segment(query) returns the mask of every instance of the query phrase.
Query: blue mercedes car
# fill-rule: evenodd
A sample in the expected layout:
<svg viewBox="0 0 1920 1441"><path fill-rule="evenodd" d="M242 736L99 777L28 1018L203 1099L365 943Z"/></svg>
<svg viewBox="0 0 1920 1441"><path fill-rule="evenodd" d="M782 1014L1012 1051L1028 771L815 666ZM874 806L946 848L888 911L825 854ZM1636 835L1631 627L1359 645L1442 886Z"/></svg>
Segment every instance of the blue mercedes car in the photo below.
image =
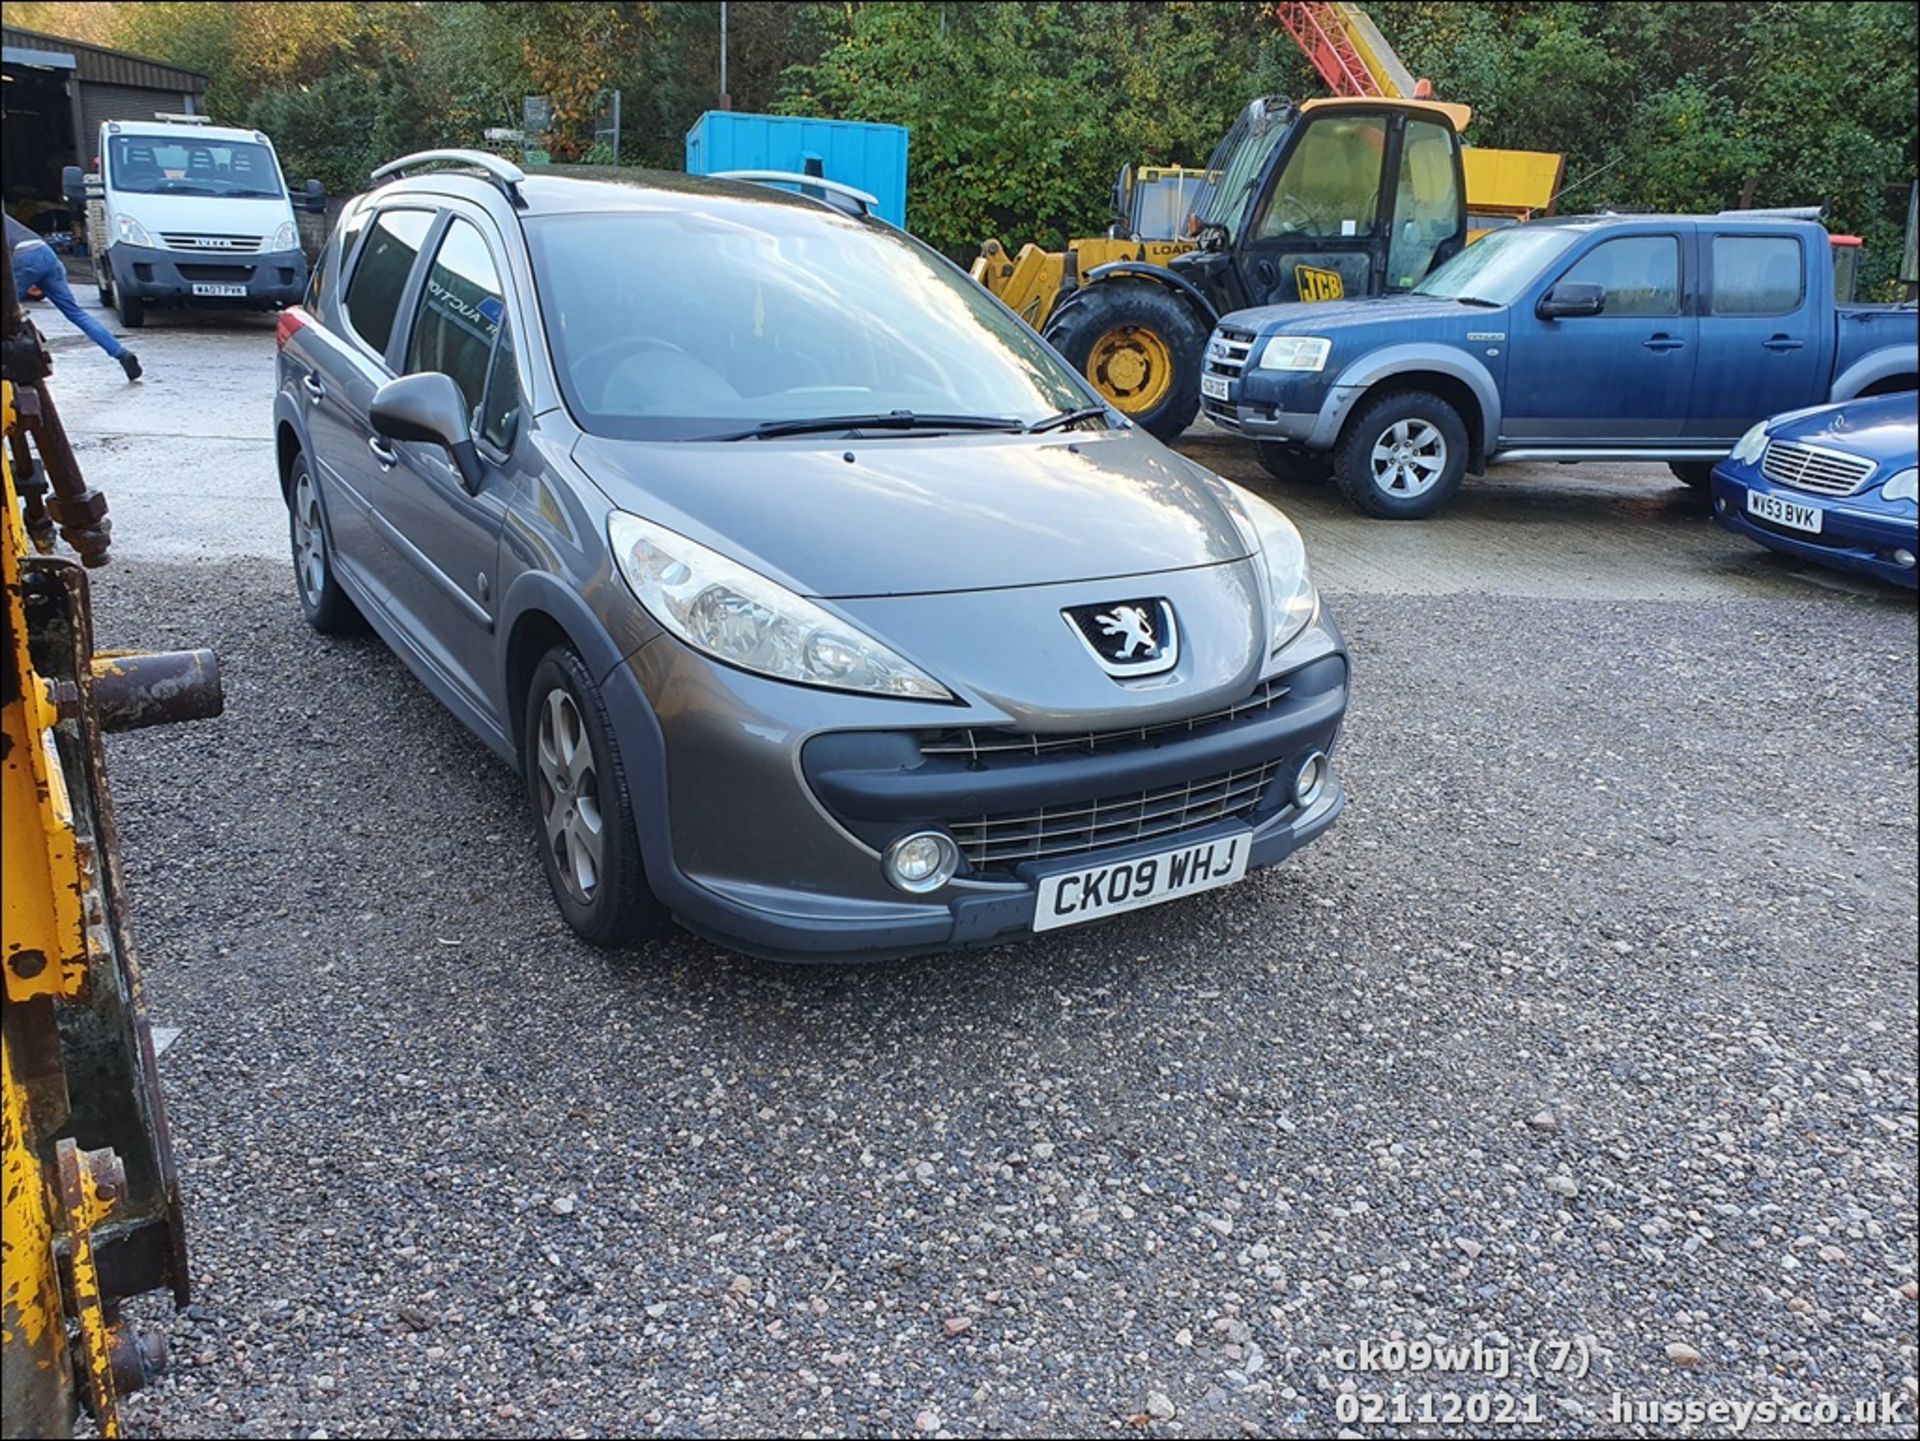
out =
<svg viewBox="0 0 1920 1441"><path fill-rule="evenodd" d="M1712 475L1715 518L1724 526L1775 550L1912 589L1916 589L1916 550L1920 550L1920 492L1915 484L1920 435L1916 396L1908 391L1791 412L1759 423L1746 433Z"/></svg>

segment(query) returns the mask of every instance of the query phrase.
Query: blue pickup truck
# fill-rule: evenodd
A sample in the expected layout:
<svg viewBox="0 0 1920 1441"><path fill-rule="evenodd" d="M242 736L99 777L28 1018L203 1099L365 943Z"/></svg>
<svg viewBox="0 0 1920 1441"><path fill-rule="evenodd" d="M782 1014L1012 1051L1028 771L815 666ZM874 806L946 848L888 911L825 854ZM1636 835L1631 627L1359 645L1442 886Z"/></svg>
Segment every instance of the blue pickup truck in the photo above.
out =
<svg viewBox="0 0 1920 1441"><path fill-rule="evenodd" d="M1915 388L1920 366L1920 316L1913 307L1836 303L1828 233L1811 217L1736 211L1720 216L1599 216L1542 220L1497 231L1441 266L1409 293L1357 301L1260 307L1225 315L1209 340L1202 376L1202 406L1211 420L1261 441L1261 463L1284 479L1332 475L1357 509L1382 518L1423 518L1447 505L1467 473L1518 460L1644 460L1668 463L1681 480L1705 492L1714 464L1757 419L1814 404Z"/></svg>

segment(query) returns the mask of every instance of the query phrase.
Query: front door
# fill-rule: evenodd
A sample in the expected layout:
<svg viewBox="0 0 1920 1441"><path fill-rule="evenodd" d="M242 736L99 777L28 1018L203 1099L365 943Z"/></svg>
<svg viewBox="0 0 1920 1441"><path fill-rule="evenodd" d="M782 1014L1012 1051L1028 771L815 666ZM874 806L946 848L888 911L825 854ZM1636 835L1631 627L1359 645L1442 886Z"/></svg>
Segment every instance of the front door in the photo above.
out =
<svg viewBox="0 0 1920 1441"><path fill-rule="evenodd" d="M1464 217L1457 138L1447 125L1395 112L1308 112L1296 123L1298 132L1264 190L1242 252L1242 269L1257 304L1329 300L1411 289L1439 261L1456 252L1463 240Z"/></svg>
<svg viewBox="0 0 1920 1441"><path fill-rule="evenodd" d="M1607 237L1558 267L1512 308L1502 444L1510 447L1530 444L1651 445L1679 435L1689 406L1697 355L1697 321L1686 312L1682 285L1684 237L1678 231ZM1598 315L1542 319L1534 310L1542 294L1563 281L1597 284L1604 288L1604 310Z"/></svg>
<svg viewBox="0 0 1920 1441"><path fill-rule="evenodd" d="M432 443L387 441L397 463L383 474L378 507L407 580L400 604L414 617L411 633L435 665L485 712L486 678L494 657L493 624L499 606L494 577L510 485L507 462L518 418L518 370L505 313L502 268L476 222L453 215L426 271L406 336L402 374L440 372L452 377L467 400L473 437L482 459L480 483L472 491L447 450Z"/></svg>

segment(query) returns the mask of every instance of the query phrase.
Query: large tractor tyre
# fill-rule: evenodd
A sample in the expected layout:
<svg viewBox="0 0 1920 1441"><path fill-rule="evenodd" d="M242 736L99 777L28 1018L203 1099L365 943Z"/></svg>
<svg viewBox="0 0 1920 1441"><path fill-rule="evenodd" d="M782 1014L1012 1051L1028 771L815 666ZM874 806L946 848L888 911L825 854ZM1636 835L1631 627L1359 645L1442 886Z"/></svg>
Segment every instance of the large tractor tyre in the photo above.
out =
<svg viewBox="0 0 1920 1441"><path fill-rule="evenodd" d="M1424 519L1443 509L1461 488L1470 449L1466 425L1457 410L1444 398L1426 391L1404 390L1385 393L1363 404L1347 426L1334 453L1334 478L1351 503L1364 514L1385 519Z"/></svg>
<svg viewBox="0 0 1920 1441"><path fill-rule="evenodd" d="M1209 328L1190 302L1167 287L1150 281L1117 279L1085 285L1055 309L1043 337L1120 411L1162 441L1171 442L1191 424L1199 410L1199 382Z"/></svg>
<svg viewBox="0 0 1920 1441"><path fill-rule="evenodd" d="M1293 443L1264 440L1257 442L1256 453L1260 465L1273 478L1289 484L1318 484L1327 480L1331 475L1332 459L1328 452L1309 450Z"/></svg>

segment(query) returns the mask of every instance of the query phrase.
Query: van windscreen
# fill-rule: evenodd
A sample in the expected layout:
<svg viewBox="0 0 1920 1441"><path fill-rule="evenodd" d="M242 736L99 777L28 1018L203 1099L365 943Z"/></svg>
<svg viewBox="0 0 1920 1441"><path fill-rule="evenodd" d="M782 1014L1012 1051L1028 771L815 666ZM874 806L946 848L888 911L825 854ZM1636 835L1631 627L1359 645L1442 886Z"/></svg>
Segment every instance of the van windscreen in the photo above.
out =
<svg viewBox="0 0 1920 1441"><path fill-rule="evenodd" d="M284 196L284 186L272 151L264 144L189 136L178 138L166 136L119 135L111 137L107 182L113 190L134 193L269 198Z"/></svg>

